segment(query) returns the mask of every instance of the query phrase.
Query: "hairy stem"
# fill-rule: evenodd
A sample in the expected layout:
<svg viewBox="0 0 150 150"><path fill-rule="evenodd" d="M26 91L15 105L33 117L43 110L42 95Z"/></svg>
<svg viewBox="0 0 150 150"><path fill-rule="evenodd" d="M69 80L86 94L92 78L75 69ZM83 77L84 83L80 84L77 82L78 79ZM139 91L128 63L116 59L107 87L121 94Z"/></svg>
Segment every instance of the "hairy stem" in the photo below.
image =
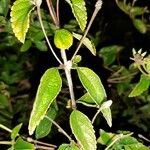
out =
<svg viewBox="0 0 150 150"><path fill-rule="evenodd" d="M59 2L61 1L57 0L56 9L56 13L57 19L59 24L60 23L59 14Z"/></svg>
<svg viewBox="0 0 150 150"><path fill-rule="evenodd" d="M44 117L46 118L56 126L60 132L64 134L68 139L70 141L72 141L72 138L64 131L65 130L61 128L54 120L47 116Z"/></svg>
<svg viewBox="0 0 150 150"><path fill-rule="evenodd" d="M67 58L65 50L61 50L61 55L64 62L64 68L66 76L68 83L68 84L70 95L72 106L73 109L76 108L75 96L74 95L73 84L71 74L71 67L69 67L70 64L68 64ZM69 62L71 63L71 61Z"/></svg>
<svg viewBox="0 0 150 150"><path fill-rule="evenodd" d="M37 7L37 11L39 19L41 26L43 32L48 45L52 53L56 59L59 63L59 64L63 64L62 63L59 58L58 58L51 45L48 38L45 30L44 27L42 20L40 9L40 7Z"/></svg>
<svg viewBox="0 0 150 150"><path fill-rule="evenodd" d="M93 22L97 14L101 8L102 4L102 1L100 0L98 0L95 5L95 9L89 23L85 32L82 38L81 39L79 44L76 50L71 59L71 61L72 61L78 52L82 45L85 38L89 31L89 29L90 29Z"/></svg>

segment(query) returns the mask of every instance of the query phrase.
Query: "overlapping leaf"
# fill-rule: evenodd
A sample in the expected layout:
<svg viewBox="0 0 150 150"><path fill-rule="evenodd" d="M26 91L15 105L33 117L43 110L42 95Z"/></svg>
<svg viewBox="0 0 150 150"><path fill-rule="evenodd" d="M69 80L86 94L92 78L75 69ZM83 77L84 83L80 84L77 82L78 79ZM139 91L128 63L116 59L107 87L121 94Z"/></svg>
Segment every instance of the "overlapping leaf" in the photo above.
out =
<svg viewBox="0 0 150 150"><path fill-rule="evenodd" d="M12 28L15 35L18 39L20 42L24 43L26 34L28 30L29 26L29 20L30 14L34 7L32 3L31 4L31 0L16 0L13 5L11 9L11 18Z"/></svg>
<svg viewBox="0 0 150 150"><path fill-rule="evenodd" d="M31 114L29 124L29 134L32 135L36 127L40 122L43 118L47 111L50 105L56 97L60 91L61 90L62 82L62 81L57 68L51 68L47 70L42 77L38 89L36 97Z"/></svg>
<svg viewBox="0 0 150 150"><path fill-rule="evenodd" d="M84 44L95 57L96 54L96 47L95 49L94 43L91 42L88 38L84 38L83 41L83 46ZM75 33L73 33L73 35L76 39L81 40L82 36L82 35Z"/></svg>
<svg viewBox="0 0 150 150"><path fill-rule="evenodd" d="M102 101L106 98L106 93L104 88L99 77L90 69L85 67L78 67L77 70L79 78L82 84L89 94L93 99L93 100L96 104L100 105Z"/></svg>

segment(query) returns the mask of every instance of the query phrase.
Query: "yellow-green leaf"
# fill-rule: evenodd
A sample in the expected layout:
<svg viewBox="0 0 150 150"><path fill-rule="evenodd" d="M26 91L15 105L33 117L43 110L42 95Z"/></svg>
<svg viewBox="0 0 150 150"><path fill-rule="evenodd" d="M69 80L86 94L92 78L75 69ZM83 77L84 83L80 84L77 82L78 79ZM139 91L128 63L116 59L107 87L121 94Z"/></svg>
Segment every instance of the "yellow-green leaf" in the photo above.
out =
<svg viewBox="0 0 150 150"><path fill-rule="evenodd" d="M13 31L15 35L20 42L24 43L26 34L28 30L29 26L29 20L30 14L34 7L32 3L31 4L31 0L16 0L13 5L11 9L11 23Z"/></svg>
<svg viewBox="0 0 150 150"><path fill-rule="evenodd" d="M96 54L96 49L94 43L93 43L88 39L90 38L84 38L83 41L83 46L84 44L95 57ZM82 37L82 35L74 33L73 32L73 36L80 41Z"/></svg>
<svg viewBox="0 0 150 150"><path fill-rule="evenodd" d="M60 30L56 30L54 37L54 43L56 47L62 50L68 49L72 46L73 42L73 36L72 35L68 30L64 29L58 29Z"/></svg>
<svg viewBox="0 0 150 150"><path fill-rule="evenodd" d="M36 127L40 122L43 118L47 111L49 107L60 91L61 90L62 82L60 75L57 68L49 68L44 74L41 79L40 84L38 88L37 94L35 100L31 114L29 124L28 130L29 128L29 134L32 135Z"/></svg>
<svg viewBox="0 0 150 150"><path fill-rule="evenodd" d="M85 5L85 1L83 0L66 0L66 3L67 1L70 6L71 6L72 10L73 13L82 31L84 31L87 23L87 13Z"/></svg>
<svg viewBox="0 0 150 150"><path fill-rule="evenodd" d="M81 146L82 149L85 150L96 150L96 143L97 143L96 141L95 132L94 130L91 122L86 115L81 112L77 110L75 110L71 113L70 118L70 123L71 129L77 140Z"/></svg>

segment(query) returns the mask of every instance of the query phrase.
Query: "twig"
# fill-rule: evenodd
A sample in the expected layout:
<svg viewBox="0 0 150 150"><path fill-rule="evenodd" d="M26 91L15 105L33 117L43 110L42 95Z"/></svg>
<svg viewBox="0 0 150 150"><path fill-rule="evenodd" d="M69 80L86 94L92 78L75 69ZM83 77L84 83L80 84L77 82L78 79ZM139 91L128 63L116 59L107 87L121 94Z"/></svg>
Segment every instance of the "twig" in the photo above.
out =
<svg viewBox="0 0 150 150"><path fill-rule="evenodd" d="M35 145L36 149L43 150L55 150L55 148L43 146Z"/></svg>
<svg viewBox="0 0 150 150"><path fill-rule="evenodd" d="M46 118L50 121L57 127L59 131L65 135L68 139L70 141L72 141L72 138L65 132L63 128L62 128L53 120L49 117L47 116L44 117Z"/></svg>
<svg viewBox="0 0 150 150"><path fill-rule="evenodd" d="M28 136L27 141L31 143L38 144L49 147L57 148L57 146L52 144L47 143L35 140L29 137Z"/></svg>
<svg viewBox="0 0 150 150"><path fill-rule="evenodd" d="M102 4L102 1L100 0L98 0L95 5L95 9L89 23L85 32L82 38L81 39L79 44L76 50L71 59L71 61L72 61L78 52L87 34L88 33L91 26L97 14L101 8Z"/></svg>
<svg viewBox="0 0 150 150"><path fill-rule="evenodd" d="M0 123L0 128L1 128L11 133L12 131L12 130L1 124Z"/></svg>
<svg viewBox="0 0 150 150"><path fill-rule="evenodd" d="M98 109L92 120L92 124L93 124L96 118L101 111L101 109L102 108Z"/></svg>
<svg viewBox="0 0 150 150"><path fill-rule="evenodd" d="M56 9L56 14L59 25L60 26L59 11L59 2L61 1L57 0Z"/></svg>
<svg viewBox="0 0 150 150"><path fill-rule="evenodd" d="M10 141L0 141L0 145L11 145L15 142Z"/></svg>
<svg viewBox="0 0 150 150"><path fill-rule="evenodd" d="M59 28L59 22L54 9L53 5L51 0L46 0L47 4L47 5L49 9L50 14L55 25L55 26Z"/></svg>

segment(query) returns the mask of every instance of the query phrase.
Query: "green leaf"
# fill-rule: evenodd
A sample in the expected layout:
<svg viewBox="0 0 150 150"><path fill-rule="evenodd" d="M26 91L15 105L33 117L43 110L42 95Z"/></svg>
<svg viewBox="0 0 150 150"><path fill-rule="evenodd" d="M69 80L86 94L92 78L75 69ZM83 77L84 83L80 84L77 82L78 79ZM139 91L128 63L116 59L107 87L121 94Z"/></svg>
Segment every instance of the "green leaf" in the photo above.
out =
<svg viewBox="0 0 150 150"><path fill-rule="evenodd" d="M89 93L85 93L83 96L78 99L78 101L84 102L90 104L96 103L95 102L92 97L91 97Z"/></svg>
<svg viewBox="0 0 150 150"><path fill-rule="evenodd" d="M68 49L72 46L73 42L73 36L72 35L68 30L64 29L58 29L60 30L56 30L54 37L54 43L56 47L62 50Z"/></svg>
<svg viewBox="0 0 150 150"><path fill-rule="evenodd" d="M37 48L41 51L47 51L48 49L45 41L36 41L35 44L36 48Z"/></svg>
<svg viewBox="0 0 150 150"><path fill-rule="evenodd" d="M74 135L81 146L82 149L85 150L96 150L96 139L94 130L91 122L86 115L85 115L79 111L77 110L75 110L71 113L70 118L70 123L71 129Z"/></svg>
<svg viewBox="0 0 150 150"><path fill-rule="evenodd" d="M150 80L147 76L143 75L142 74L139 82L132 91L129 95L129 97L135 97L140 95L149 88L150 84Z"/></svg>
<svg viewBox="0 0 150 150"><path fill-rule="evenodd" d="M80 150L75 144L71 143L72 144L63 144L59 146L58 150Z"/></svg>
<svg viewBox="0 0 150 150"><path fill-rule="evenodd" d="M34 145L25 141L21 138L18 138L15 144L14 145L14 149L17 150L35 150L35 149Z"/></svg>
<svg viewBox="0 0 150 150"><path fill-rule="evenodd" d="M108 66L112 64L116 59L117 55L123 48L122 46L116 45L110 45L112 46L107 46L102 48L101 50L100 48L99 55L101 57L102 57L104 62L104 66Z"/></svg>
<svg viewBox="0 0 150 150"><path fill-rule="evenodd" d="M6 17L9 9L10 1L11 0L1 0L0 3L0 16L1 14L4 15Z"/></svg>
<svg viewBox="0 0 150 150"><path fill-rule="evenodd" d="M90 51L95 57L96 54L96 49L93 42L91 42L88 38L84 38L83 43ZM82 37L82 35L74 33L73 34L74 38L75 38L80 41Z"/></svg>
<svg viewBox="0 0 150 150"><path fill-rule="evenodd" d="M9 107L10 104L8 98L4 95L0 93L0 109L1 109Z"/></svg>
<svg viewBox="0 0 150 150"><path fill-rule="evenodd" d="M147 10L143 7L132 7L130 11L131 14L135 16L144 14L146 11Z"/></svg>
<svg viewBox="0 0 150 150"><path fill-rule="evenodd" d="M133 19L133 25L135 26L137 30L143 34L145 34L147 30L146 24L145 24L143 20L139 19Z"/></svg>
<svg viewBox="0 0 150 150"><path fill-rule="evenodd" d="M108 145L112 142L114 142L112 141L116 138L116 134L110 133L105 132L104 130L100 129L100 136L97 140L97 142L103 145L109 146Z"/></svg>
<svg viewBox="0 0 150 150"><path fill-rule="evenodd" d="M14 140L15 140L15 139L17 136L22 126L22 123L18 125L14 128L13 129L11 133L11 139Z"/></svg>
<svg viewBox="0 0 150 150"><path fill-rule="evenodd" d="M43 120L41 120L39 125L37 126L36 131L36 139L38 139L42 138L46 136L50 133L52 125L52 121L51 123L47 118L43 118ZM47 116L54 120L57 114L58 110L58 108L56 103L55 100L49 109L46 115Z"/></svg>
<svg viewBox="0 0 150 150"><path fill-rule="evenodd" d="M13 31L15 35L18 39L20 42L24 43L26 34L28 30L29 26L29 19L31 11L35 8L34 7L31 1L32 0L16 0L13 5L11 9L11 23Z"/></svg>
<svg viewBox="0 0 150 150"><path fill-rule="evenodd" d="M107 123L109 126L110 128L112 125L112 119L111 110L108 106L108 108L102 109L101 111L103 115L104 118L106 119Z"/></svg>
<svg viewBox="0 0 150 150"><path fill-rule="evenodd" d="M102 101L106 98L106 93L104 88L99 77L91 70L89 68L83 67L77 67L77 70L79 78L82 84L89 94L93 99L93 100L96 104L100 105Z"/></svg>
<svg viewBox="0 0 150 150"><path fill-rule="evenodd" d="M87 23L87 13L86 9L85 2L84 0L66 0L66 3L67 1L70 6L71 6L72 10L73 13L82 31L84 31Z"/></svg>
<svg viewBox="0 0 150 150"><path fill-rule="evenodd" d="M29 51L29 49L32 45L32 44L31 40L26 40L25 42L21 47L20 51L22 52L26 52L28 49Z"/></svg>
<svg viewBox="0 0 150 150"><path fill-rule="evenodd" d="M51 68L47 70L42 77L38 89L35 100L31 114L29 124L29 134L32 135L36 127L40 122L43 118L47 111L49 107L55 98L56 98L60 91L62 86L62 81L59 73L57 68Z"/></svg>

